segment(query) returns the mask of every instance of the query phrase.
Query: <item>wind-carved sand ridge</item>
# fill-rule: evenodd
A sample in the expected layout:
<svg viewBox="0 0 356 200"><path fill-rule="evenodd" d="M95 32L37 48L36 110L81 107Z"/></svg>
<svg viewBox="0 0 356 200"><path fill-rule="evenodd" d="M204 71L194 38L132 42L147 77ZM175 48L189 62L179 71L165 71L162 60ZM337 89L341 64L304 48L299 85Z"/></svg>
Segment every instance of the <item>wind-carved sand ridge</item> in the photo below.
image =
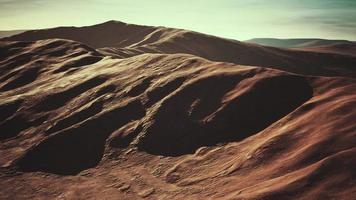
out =
<svg viewBox="0 0 356 200"><path fill-rule="evenodd" d="M130 25L119 22L109 22L91 27L77 28L70 27L27 32L0 41L0 99L0 166L0 197L6 199L51 198L84 199L303 199L349 199L355 192L356 114L356 101L355 58L347 55L290 50L259 46L176 29ZM103 40L91 39L83 33L90 33ZM112 31L118 31L117 37L107 37Z"/></svg>

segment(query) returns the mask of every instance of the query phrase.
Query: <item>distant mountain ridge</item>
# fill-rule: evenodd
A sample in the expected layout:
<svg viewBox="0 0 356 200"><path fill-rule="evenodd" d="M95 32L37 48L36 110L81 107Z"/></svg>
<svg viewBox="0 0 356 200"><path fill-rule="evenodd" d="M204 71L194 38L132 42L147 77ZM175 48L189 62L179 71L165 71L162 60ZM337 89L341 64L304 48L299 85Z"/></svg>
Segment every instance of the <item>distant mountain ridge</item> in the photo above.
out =
<svg viewBox="0 0 356 200"><path fill-rule="evenodd" d="M8 31L0 31L0 38L10 37L11 36L22 33L28 30L10 30Z"/></svg>
<svg viewBox="0 0 356 200"><path fill-rule="evenodd" d="M256 38L245 41L246 42L262 45L267 46L277 47L284 48L303 48L310 47L323 46L329 45L350 44L355 44L354 42L346 40L332 40L315 38L295 39L286 39L266 38Z"/></svg>
<svg viewBox="0 0 356 200"><path fill-rule="evenodd" d="M244 42L266 46L282 48L286 48L299 50L312 52L331 53L335 54L346 55L356 57L356 43L352 41L344 40L331 40L314 38L300 39L286 39L264 38L256 38Z"/></svg>
<svg viewBox="0 0 356 200"><path fill-rule="evenodd" d="M195 55L212 61L227 62L244 65L267 67L300 74L329 76L331 75L356 76L356 71L354 65L356 58L348 55L338 55L336 58L334 54L309 52L284 49L273 47L262 46L230 39L221 38L192 31L180 29L137 25L124 23L119 21L110 21L96 25L81 27L62 27L29 31L5 38L0 40L19 41L33 41L56 38L77 41L96 49L100 53L109 56L120 58L126 58L147 53L164 54L175 54L179 53Z"/></svg>

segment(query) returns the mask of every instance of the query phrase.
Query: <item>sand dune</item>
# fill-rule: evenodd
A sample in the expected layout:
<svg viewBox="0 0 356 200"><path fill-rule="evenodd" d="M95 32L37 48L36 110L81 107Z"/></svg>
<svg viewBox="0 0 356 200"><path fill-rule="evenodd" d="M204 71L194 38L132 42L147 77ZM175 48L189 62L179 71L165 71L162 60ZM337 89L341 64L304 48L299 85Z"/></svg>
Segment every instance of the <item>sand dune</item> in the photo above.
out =
<svg viewBox="0 0 356 200"><path fill-rule="evenodd" d="M92 26L82 27L62 27L51 29L29 31L4 39L11 40L32 41L42 39L49 39L56 38L67 39L81 42L88 45L103 54L119 58L126 58L147 53L171 54L182 53L194 55L214 61L231 62L236 64L268 67L300 74L322 76L356 76L355 68L356 58L345 55L315 52L282 49L262 46L226 39L216 37L186 30L161 27L155 27L127 24L116 21L110 21L105 23Z"/></svg>
<svg viewBox="0 0 356 200"><path fill-rule="evenodd" d="M89 42L84 44L83 38L52 39L36 40L52 31L71 35L73 31L93 30L93 27L80 28L62 28L24 33L23 37L33 33L31 41L0 41L0 84L0 167L0 197L4 199L54 198L75 199L349 199L355 192L355 181L356 111L356 81L354 77L354 60L349 56L302 52L256 46L181 30L145 27L139 38L118 34L116 47L102 47L112 42L112 38L105 38L95 44L92 35L84 35ZM125 34L128 29L143 28L114 22L93 26L99 33L104 27L113 25ZM234 58L234 49L240 49L237 54L243 56L233 63L227 58ZM334 69L322 64L334 61ZM259 66L242 65L238 62L254 65L265 62ZM311 69L307 68L316 63L320 63ZM289 71L302 71L298 75ZM278 66L263 67L273 63Z"/></svg>

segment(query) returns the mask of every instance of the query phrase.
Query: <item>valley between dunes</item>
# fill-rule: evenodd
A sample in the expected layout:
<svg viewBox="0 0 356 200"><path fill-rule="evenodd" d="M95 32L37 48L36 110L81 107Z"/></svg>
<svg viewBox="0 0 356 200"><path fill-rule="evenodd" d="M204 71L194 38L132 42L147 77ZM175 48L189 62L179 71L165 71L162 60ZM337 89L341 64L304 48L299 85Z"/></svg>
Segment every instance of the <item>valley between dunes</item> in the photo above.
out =
<svg viewBox="0 0 356 200"><path fill-rule="evenodd" d="M62 27L51 29L29 31L0 40L0 188L0 199L274 199L351 199L356 191L356 111L356 57L351 55L303 51L268 47L215 37L185 30L134 25L112 21L87 27Z"/></svg>

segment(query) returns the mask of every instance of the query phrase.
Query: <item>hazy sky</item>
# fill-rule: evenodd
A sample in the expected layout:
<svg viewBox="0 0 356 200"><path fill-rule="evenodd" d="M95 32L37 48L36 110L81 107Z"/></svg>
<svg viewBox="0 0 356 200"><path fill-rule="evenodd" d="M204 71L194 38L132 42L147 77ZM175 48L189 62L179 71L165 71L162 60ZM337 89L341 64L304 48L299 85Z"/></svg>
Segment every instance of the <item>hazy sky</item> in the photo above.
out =
<svg viewBox="0 0 356 200"><path fill-rule="evenodd" d="M0 0L0 30L48 28L49 27L73 25L75 26L90 25L110 20L117 20L129 23L182 28L234 39L243 40L258 37L293 38L313 37L322 38L356 40L356 0L175 0L58 0Z"/></svg>

